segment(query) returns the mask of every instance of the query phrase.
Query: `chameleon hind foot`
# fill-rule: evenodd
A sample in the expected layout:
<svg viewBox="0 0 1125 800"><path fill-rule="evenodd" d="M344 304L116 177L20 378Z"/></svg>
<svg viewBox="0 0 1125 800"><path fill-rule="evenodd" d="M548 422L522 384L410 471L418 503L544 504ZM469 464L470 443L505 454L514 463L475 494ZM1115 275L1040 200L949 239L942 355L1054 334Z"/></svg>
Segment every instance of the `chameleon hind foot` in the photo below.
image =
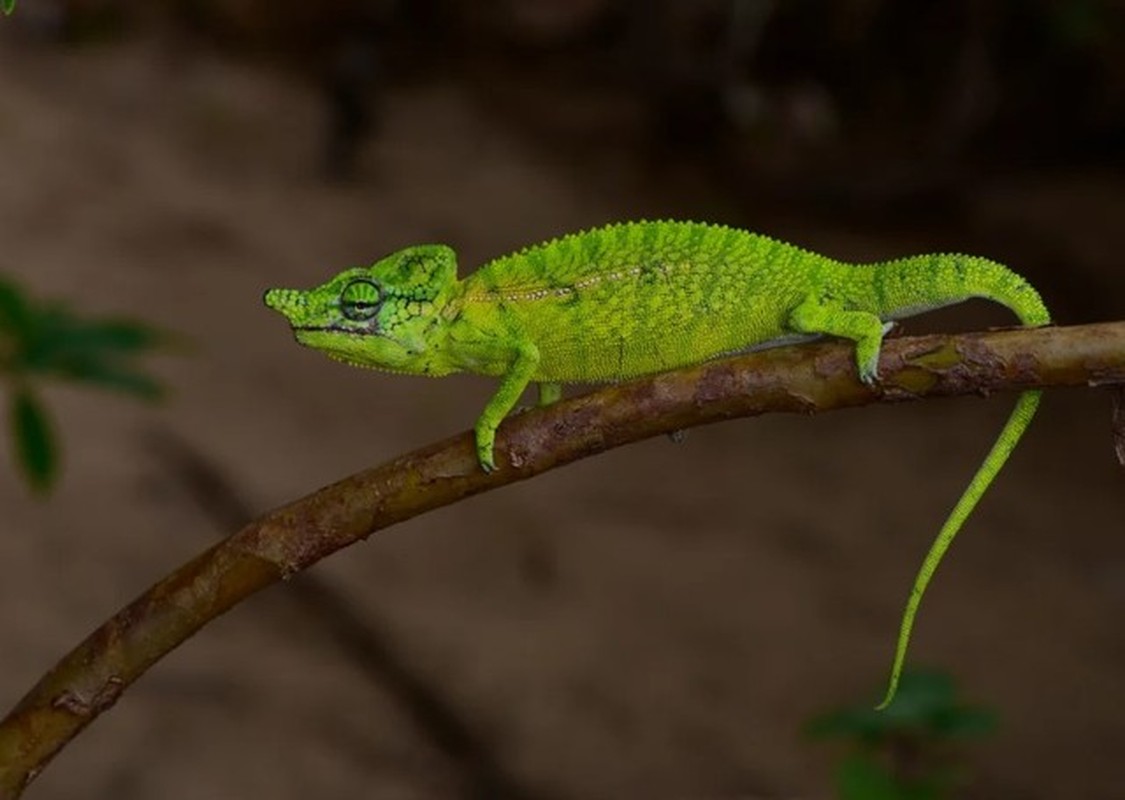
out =
<svg viewBox="0 0 1125 800"><path fill-rule="evenodd" d="M789 313L788 324L791 330L804 334L826 334L851 340L855 343L858 378L869 387L878 383L878 362L883 337L893 326L893 322L884 323L875 313L847 309L835 300L809 296Z"/></svg>

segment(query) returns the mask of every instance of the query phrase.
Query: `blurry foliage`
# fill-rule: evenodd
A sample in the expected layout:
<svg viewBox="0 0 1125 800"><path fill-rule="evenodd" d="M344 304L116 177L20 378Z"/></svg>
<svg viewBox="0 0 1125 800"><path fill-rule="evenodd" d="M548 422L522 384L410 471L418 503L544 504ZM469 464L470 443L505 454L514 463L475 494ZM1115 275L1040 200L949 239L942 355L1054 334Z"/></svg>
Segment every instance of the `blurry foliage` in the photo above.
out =
<svg viewBox="0 0 1125 800"><path fill-rule="evenodd" d="M15 0L0 0L0 6L5 14L10 14L14 8L15 4Z"/></svg>
<svg viewBox="0 0 1125 800"><path fill-rule="evenodd" d="M158 383L135 366L135 359L162 342L165 337L157 331L138 322L116 319L84 319L60 304L32 302L18 287L0 278L0 373L7 388L9 424L14 459L31 489L43 493L52 487L58 474L59 448L50 417L40 397L39 388L45 380L58 379L120 391L148 400L155 400L162 394Z"/></svg>
<svg viewBox="0 0 1125 800"><path fill-rule="evenodd" d="M550 75L588 84L593 91L615 90L644 107L650 134L687 132L683 148L714 152L721 133L785 139L809 126L819 145L835 144L845 155L858 147L891 152L1035 158L1055 154L1076 159L1119 152L1125 124L1125 10L1120 0L939 0L904 3L893 0L627 0L504 0L483 4L474 0L221 0L42 0L26 9L53 7L67 41L79 41L116 24L121 31L152 29L177 32L179 42L265 57L320 83L343 47L359 38L378 50L391 79L403 82L438 73L473 79L466 62L495 70L489 78L550 88Z"/></svg>
<svg viewBox="0 0 1125 800"><path fill-rule="evenodd" d="M115 4L135 22L160 16L201 43L269 55L319 81L341 43L360 36L377 44L393 78L402 81L437 72L472 77L467 62L502 68L491 77L549 87L546 77L562 75L599 91L614 88L649 108L649 127L691 133L684 147L709 150L723 128L746 132L746 118L784 130L812 104L839 123L838 144L846 150L864 142L881 152L889 144L906 151L1009 153L1014 146L1028 156L1051 150L1073 156L1111 149L1125 131L1125 49L1117 46L1125 32L1125 7L1117 0L924 0L910 4L888 0L701 0L686 4L669 0L506 0L485 4L472 0L168 0L129 5L117 0L96 0Z"/></svg>
<svg viewBox="0 0 1125 800"><path fill-rule="evenodd" d="M835 774L837 796L843 800L938 800L949 796L963 779L965 771L959 762L955 745L962 740L990 735L996 728L996 715L988 710L964 704L957 700L955 682L947 674L934 671L913 671L904 673L897 698L885 711L877 711L869 705L842 708L816 717L807 723L804 734L815 739L837 738L851 742L852 746L837 768Z"/></svg>

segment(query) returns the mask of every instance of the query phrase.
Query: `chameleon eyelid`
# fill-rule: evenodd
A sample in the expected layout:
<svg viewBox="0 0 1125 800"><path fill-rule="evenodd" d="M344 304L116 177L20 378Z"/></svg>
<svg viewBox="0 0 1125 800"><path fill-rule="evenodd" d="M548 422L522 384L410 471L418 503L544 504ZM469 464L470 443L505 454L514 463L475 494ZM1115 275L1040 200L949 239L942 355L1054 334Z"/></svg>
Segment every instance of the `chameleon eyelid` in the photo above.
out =
<svg viewBox="0 0 1125 800"><path fill-rule="evenodd" d="M348 282L340 292L339 307L345 318L354 321L366 321L374 318L383 302L383 293L378 284L367 278L357 278ZM375 297L348 297L354 295L359 287L369 287Z"/></svg>

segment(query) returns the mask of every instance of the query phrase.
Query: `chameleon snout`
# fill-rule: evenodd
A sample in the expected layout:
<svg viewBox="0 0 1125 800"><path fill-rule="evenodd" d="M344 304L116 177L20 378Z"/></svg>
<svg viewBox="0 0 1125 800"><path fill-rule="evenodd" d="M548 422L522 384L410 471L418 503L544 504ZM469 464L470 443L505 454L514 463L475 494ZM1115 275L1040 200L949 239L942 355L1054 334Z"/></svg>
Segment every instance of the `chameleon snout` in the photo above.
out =
<svg viewBox="0 0 1125 800"><path fill-rule="evenodd" d="M296 310L304 305L304 293L299 290L279 288L266 290L263 296L263 301L266 306L291 318Z"/></svg>

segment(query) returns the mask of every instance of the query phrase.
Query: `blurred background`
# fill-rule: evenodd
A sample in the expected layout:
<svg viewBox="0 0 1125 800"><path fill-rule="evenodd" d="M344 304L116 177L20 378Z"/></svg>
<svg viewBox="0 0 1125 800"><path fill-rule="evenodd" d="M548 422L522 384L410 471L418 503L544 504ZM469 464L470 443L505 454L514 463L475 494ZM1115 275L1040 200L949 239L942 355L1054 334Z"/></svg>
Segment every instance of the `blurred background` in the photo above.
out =
<svg viewBox="0 0 1125 800"><path fill-rule="evenodd" d="M1008 263L1038 286L1060 323L1125 318L1125 6L1113 0L693 0L300 1L294 0L22 0L0 24L0 278L31 298L92 317L129 317L174 335L176 343L143 363L167 395L158 405L60 380L37 389L62 460L52 493L34 496L13 459L0 484L0 707L7 708L73 644L150 584L251 517L391 456L470 427L495 384L472 376L433 381L349 369L294 344L283 321L259 303L267 286L309 286L410 243L445 242L457 248L463 272L520 246L614 220L673 217L735 224L854 262L928 251L970 251ZM1121 798L1125 734L1125 476L1113 457L1108 394L1051 391L1030 433L943 563L920 617L911 658L937 672L938 713L884 737L862 713L823 723L833 708L870 705L882 688L905 595L924 551L1009 412L1012 396L877 407L820 417L744 419L622 449L400 525L235 609L155 667L38 779L28 797L643 798ZM905 323L906 333L1011 325L1003 308L976 302ZM935 794L907 794L903 786L932 780Z"/></svg>

